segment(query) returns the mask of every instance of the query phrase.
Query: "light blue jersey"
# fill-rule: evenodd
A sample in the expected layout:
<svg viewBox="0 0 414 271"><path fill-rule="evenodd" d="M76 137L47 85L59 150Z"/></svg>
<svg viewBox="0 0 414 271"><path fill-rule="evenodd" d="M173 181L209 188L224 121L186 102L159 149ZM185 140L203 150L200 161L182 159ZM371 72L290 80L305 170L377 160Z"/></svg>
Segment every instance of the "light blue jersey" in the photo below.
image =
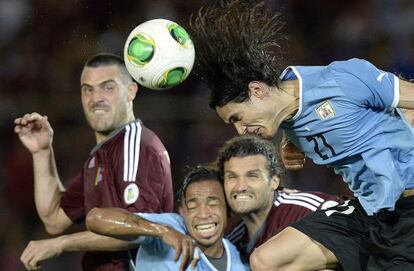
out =
<svg viewBox="0 0 414 271"><path fill-rule="evenodd" d="M399 80L395 75L378 69L369 62L358 59L334 62L327 66L314 66L310 67L298 66L288 67L281 75L282 80L299 79L300 93L299 109L291 122L284 122L281 126L285 131L289 139L317 164L330 165L342 176L369 215L376 213L381 209L393 210L395 203L405 189L414 188L414 136L413 131L398 109L396 109L399 99Z"/></svg>
<svg viewBox="0 0 414 271"><path fill-rule="evenodd" d="M181 258L176 262L174 261L175 255L175 250L158 238L143 236L145 237L139 237L136 242L140 244L136 259L136 270L141 271L165 271L170 270L175 271L179 269L181 262ZM172 213L155 214L147 213L136 213L141 217L150 221L168 226L184 234L188 234L187 230L182 217L180 215ZM227 267L226 271L238 271L249 270L248 266L244 265L241 260L239 253L233 244L232 244L226 239L222 239L227 259ZM200 258L196 267L194 270L199 271L218 271L209 261L205 254L201 253ZM190 265L186 270L188 271L192 270Z"/></svg>

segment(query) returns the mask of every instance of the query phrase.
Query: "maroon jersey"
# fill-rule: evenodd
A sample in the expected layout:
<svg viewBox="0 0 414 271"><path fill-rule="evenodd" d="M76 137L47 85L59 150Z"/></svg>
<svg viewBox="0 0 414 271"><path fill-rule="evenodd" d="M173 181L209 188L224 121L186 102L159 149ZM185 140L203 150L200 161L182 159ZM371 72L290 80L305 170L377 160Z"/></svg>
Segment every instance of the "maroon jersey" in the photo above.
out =
<svg viewBox="0 0 414 271"><path fill-rule="evenodd" d="M61 200L61 206L69 218L74 222L83 222L87 213L94 207L117 207L126 209L132 212L139 212L156 213L173 211L173 192L170 165L167 151L157 136L150 130L143 126L139 119L112 132L108 138L93 149L81 172L70 185ZM84 270L128 270L128 262L129 258L127 252L102 252L97 253L85 253L82 264Z"/></svg>
<svg viewBox="0 0 414 271"><path fill-rule="evenodd" d="M325 209L337 205L340 200L339 197L318 192L299 192L289 193L278 191L276 195L274 203L271 208L264 223L251 241L249 238L247 228L242 220L233 227L225 237L235 244L241 254L248 258L255 248L259 246L293 223L301 219L310 213L319 209Z"/></svg>

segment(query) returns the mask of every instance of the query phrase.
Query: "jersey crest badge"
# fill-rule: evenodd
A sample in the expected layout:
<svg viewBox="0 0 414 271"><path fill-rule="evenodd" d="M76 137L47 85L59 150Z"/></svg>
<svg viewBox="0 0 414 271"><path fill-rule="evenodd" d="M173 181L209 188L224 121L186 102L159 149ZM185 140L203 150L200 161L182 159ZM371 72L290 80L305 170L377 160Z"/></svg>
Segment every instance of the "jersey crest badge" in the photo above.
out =
<svg viewBox="0 0 414 271"><path fill-rule="evenodd" d="M315 110L318 115L320 119L324 120L329 119L335 116L335 111L334 109L328 100L326 100L320 104Z"/></svg>
<svg viewBox="0 0 414 271"><path fill-rule="evenodd" d="M127 205L132 204L136 202L139 196L139 190L138 186L134 183L131 183L125 188L124 193L124 200Z"/></svg>

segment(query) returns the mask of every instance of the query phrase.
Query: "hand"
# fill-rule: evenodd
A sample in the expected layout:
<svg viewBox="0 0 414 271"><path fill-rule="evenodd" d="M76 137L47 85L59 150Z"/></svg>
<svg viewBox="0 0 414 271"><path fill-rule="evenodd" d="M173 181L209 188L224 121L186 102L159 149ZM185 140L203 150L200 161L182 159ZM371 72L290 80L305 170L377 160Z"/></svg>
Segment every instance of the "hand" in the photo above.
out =
<svg viewBox="0 0 414 271"><path fill-rule="evenodd" d="M196 246L195 241L189 236L183 234L173 229L169 229L168 231L163 234L161 239L170 246L176 251L175 262L179 259L180 255L182 255L182 262L180 266L180 271L184 271L190 263L193 269L195 268L197 263L199 259L199 253Z"/></svg>
<svg viewBox="0 0 414 271"><path fill-rule="evenodd" d="M15 126L14 130L16 134L18 134L19 138L29 151L33 154L46 149L50 147L52 143L53 135L53 131L48 120L47 116L42 116L37 113L33 113L29 114L26 114L22 117L15 119Z"/></svg>
<svg viewBox="0 0 414 271"><path fill-rule="evenodd" d="M34 241L29 242L29 243L23 252L20 258L21 261L25 266L27 270L37 270L41 268L41 262L45 260L59 256L63 252L61 237L56 237L58 238L49 239Z"/></svg>
<svg viewBox="0 0 414 271"><path fill-rule="evenodd" d="M303 152L289 141L290 140L285 139L283 140L282 140L280 148L281 156L283 163L286 169L291 170L299 170L303 168L306 160L306 158Z"/></svg>

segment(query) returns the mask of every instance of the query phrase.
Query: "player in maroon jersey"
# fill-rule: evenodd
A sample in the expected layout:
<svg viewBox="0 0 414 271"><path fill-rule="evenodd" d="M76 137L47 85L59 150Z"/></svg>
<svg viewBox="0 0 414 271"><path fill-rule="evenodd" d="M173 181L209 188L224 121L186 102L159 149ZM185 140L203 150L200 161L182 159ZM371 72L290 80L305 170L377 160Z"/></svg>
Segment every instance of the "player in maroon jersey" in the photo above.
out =
<svg viewBox="0 0 414 271"><path fill-rule="evenodd" d="M282 172L282 165L275 148L271 142L255 136L241 136L228 140L218 154L218 166L223 175L224 187L227 201L233 213L240 216L241 220L231 225L226 236L229 240L236 244L241 254L248 258L255 248L267 241L289 225L299 220L313 211L337 205L340 199L338 197L318 192L285 192L278 189Z"/></svg>
<svg viewBox="0 0 414 271"><path fill-rule="evenodd" d="M135 118L133 111L133 102L138 88L126 70L122 58L111 54L99 54L87 61L81 75L81 99L86 118L95 135L97 144L91 152L80 173L65 192L58 175L52 145L53 131L46 116L35 113L27 114L15 120L15 130L22 142L32 154L35 174L35 201L37 209L47 231L51 234L60 234L74 223L83 222L88 211L95 207L119 207L135 212L171 212L173 208L173 196L171 174L168 153L158 137ZM84 270L128 270L128 252L93 252L97 247L111 251L114 244L119 244L119 240L105 237L86 231L50 239L30 242L20 258L28 269L37 269L41 261L54 257L65 251L87 251L83 258L82 265ZM127 249L131 247L126 241L123 248Z"/></svg>

